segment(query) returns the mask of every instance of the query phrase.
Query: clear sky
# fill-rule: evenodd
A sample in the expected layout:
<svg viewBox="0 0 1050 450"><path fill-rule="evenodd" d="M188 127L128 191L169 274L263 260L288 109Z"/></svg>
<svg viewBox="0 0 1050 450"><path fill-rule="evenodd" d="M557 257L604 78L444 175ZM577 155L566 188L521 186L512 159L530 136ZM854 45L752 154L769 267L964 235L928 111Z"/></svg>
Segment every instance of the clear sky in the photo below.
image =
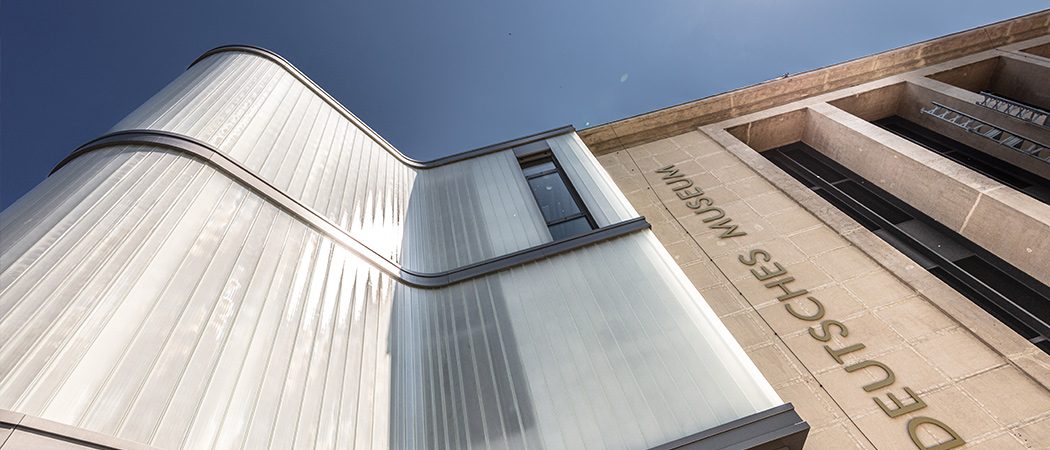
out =
<svg viewBox="0 0 1050 450"><path fill-rule="evenodd" d="M8 0L0 4L0 208L4 208L42 180L57 162L79 145L103 133L183 71L202 52L218 45L238 43L259 45L282 54L398 148L416 159L429 159L568 124L580 129L774 78L819 67L1047 8L1047 1L786 0L490 1L251 1L199 0L152 1Z"/></svg>

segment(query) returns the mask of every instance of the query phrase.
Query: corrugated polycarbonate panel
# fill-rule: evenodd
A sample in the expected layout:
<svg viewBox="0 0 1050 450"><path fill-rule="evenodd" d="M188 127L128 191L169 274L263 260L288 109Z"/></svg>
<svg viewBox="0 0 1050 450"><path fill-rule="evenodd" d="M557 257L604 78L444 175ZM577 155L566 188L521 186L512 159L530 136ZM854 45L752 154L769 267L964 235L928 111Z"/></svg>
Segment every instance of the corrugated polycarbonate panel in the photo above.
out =
<svg viewBox="0 0 1050 450"><path fill-rule="evenodd" d="M0 408L15 410L164 448L289 448L296 447L387 448L389 423L389 322L393 280L202 162L173 153L136 148L99 151L74 161L39 187L49 195L30 194L11 210L36 226L24 226L4 213L0 274Z"/></svg>
<svg viewBox="0 0 1050 450"><path fill-rule="evenodd" d="M546 139L547 143L597 223L600 228L639 216L630 203L576 133L569 133Z"/></svg>
<svg viewBox="0 0 1050 450"><path fill-rule="evenodd" d="M151 145L111 145L76 157L0 215L0 407L163 448L643 448L661 444L782 404L778 397L649 230L637 232L438 289L409 287L341 244L280 207L278 196L264 198L241 180L190 154ZM223 52L201 60L113 129L161 129L204 141L405 270L438 273L550 242L551 236L511 149L433 167L407 163L374 134L272 60L244 52ZM574 132L545 139L600 227L634 219L638 215Z"/></svg>
<svg viewBox="0 0 1050 450"><path fill-rule="evenodd" d="M640 232L441 289L416 289L399 283L204 162L175 152L137 146L97 150L71 162L0 216L0 407L164 448L467 448L638 448L657 445L782 403L649 231ZM514 162L498 156L477 160L478 168Z"/></svg>
<svg viewBox="0 0 1050 450"><path fill-rule="evenodd" d="M457 448L497 446L515 448L649 448L783 403L766 383L741 383L761 377L718 320L664 252L648 230L437 291L398 288L395 293L393 360L392 441L397 448ZM411 354L400 346L409 343L419 353Z"/></svg>
<svg viewBox="0 0 1050 450"><path fill-rule="evenodd" d="M513 153L508 151L491 154L427 170L416 179L415 188L410 198L405 228L403 259L404 266L435 273L552 241L550 234Z"/></svg>
<svg viewBox="0 0 1050 450"><path fill-rule="evenodd" d="M404 165L281 67L263 58L241 53L226 53L211 57L194 66L117 125L113 129L158 129L189 136L211 144L282 191L326 217L387 259L399 263L402 253L403 223L418 171Z"/></svg>
<svg viewBox="0 0 1050 450"><path fill-rule="evenodd" d="M415 169L404 164L297 79L269 60L245 53L223 53L209 57L195 65L112 129L157 129L178 133L209 143L289 195L327 217L373 250L407 269L422 272L441 272L533 246L552 240L531 197L520 193L526 184L510 150L431 169Z"/></svg>

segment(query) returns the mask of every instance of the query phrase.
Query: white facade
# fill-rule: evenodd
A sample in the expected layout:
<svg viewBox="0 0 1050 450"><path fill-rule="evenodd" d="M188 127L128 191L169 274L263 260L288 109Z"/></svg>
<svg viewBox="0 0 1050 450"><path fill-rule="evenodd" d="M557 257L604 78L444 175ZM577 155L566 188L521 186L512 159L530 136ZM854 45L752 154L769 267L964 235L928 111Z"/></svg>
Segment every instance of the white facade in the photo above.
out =
<svg viewBox="0 0 1050 450"><path fill-rule="evenodd" d="M552 238L523 176L513 146L444 164L419 163L406 158L279 57L246 47L210 52L112 130L159 130L198 140L217 152L208 157L150 143L116 143L80 153L0 216L0 408L159 448L650 448L773 408L783 403L648 228L548 255L448 285L420 286L405 275L446 272L550 243ZM636 219L637 213L573 131L544 139L600 228Z"/></svg>

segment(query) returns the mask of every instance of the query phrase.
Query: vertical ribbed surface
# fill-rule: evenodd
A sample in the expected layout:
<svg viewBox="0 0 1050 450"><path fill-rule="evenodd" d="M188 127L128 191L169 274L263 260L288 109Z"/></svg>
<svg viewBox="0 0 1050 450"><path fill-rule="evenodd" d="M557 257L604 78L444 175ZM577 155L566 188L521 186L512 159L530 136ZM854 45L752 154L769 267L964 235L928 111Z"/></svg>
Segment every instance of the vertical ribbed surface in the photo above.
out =
<svg viewBox="0 0 1050 450"><path fill-rule="evenodd" d="M550 241L546 227L511 152L489 155L428 170L409 168L284 69L263 58L245 53L225 53L212 56L197 64L115 126L113 130L136 129L158 129L190 136L211 144L286 193L336 223L367 246L409 270L428 272L444 271ZM569 151L587 153L582 145ZM582 154L573 159L593 158Z"/></svg>
<svg viewBox="0 0 1050 450"><path fill-rule="evenodd" d="M163 448L251 448L334 447L384 448L388 445L389 318L392 280L202 162L161 151L103 150L79 159L37 188L48 195L29 195L2 215L4 242L0 300L0 406ZM19 212L35 226L19 226L7 213ZM26 241L38 242L22 250L11 245Z"/></svg>
<svg viewBox="0 0 1050 450"><path fill-rule="evenodd" d="M522 174L520 166L511 151L492 154L426 170L416 180L408 210L402 263L408 268L431 272L446 270L552 241L537 205Z"/></svg>
<svg viewBox="0 0 1050 450"><path fill-rule="evenodd" d="M398 288L395 294L392 406L394 448L480 448L649 448L780 404L769 385L747 382L761 376L735 343L725 340L728 332L680 272L648 230L433 292Z"/></svg>
<svg viewBox="0 0 1050 450"><path fill-rule="evenodd" d="M550 138L546 141L568 177L573 181L573 185L588 208L600 228L639 216L628 200L576 133L569 133Z"/></svg>
<svg viewBox="0 0 1050 450"><path fill-rule="evenodd" d="M782 403L651 233L643 231L444 288L429 290L407 287L200 159L150 146L122 146L93 151L75 159L0 215L0 407L164 448L640 448L661 444ZM363 242L416 271L446 270L551 240L511 151L499 152L432 169L410 169L279 67L257 56L227 52L205 59L117 126L121 128L158 128L194 136L219 148L290 195L327 216ZM601 226L637 215L573 133L547 141Z"/></svg>
<svg viewBox="0 0 1050 450"><path fill-rule="evenodd" d="M405 215L417 173L401 163L280 66L257 56L237 53L227 53L210 57L195 65L117 125L113 129L159 129L186 135L211 144L282 191L328 218L378 253L395 262L399 262Z"/></svg>

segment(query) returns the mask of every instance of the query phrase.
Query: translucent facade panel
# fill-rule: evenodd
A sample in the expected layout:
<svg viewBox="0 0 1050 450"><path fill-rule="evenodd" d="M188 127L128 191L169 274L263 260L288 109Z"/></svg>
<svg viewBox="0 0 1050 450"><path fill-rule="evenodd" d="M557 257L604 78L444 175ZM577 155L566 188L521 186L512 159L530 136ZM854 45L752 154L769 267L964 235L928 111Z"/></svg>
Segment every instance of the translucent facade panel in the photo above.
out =
<svg viewBox="0 0 1050 450"><path fill-rule="evenodd" d="M223 52L205 58L113 128L165 130L205 142L265 182L277 190L281 199L264 197L204 159L153 145L114 145L75 158L0 215L0 408L163 448L461 448L466 446L523 448L635 448L654 446L783 404L650 231L640 231L441 288L424 290L401 283L397 270L378 267L335 239L286 211L288 198L315 211L371 250L406 270L437 273L538 246L583 230L577 222L564 222L549 229L512 149L434 167L412 164L353 116L273 60L243 52ZM637 218L637 214L574 132L545 140L598 227Z"/></svg>
<svg viewBox="0 0 1050 450"><path fill-rule="evenodd" d="M523 448L637 448L654 446L782 403L650 232L643 231L437 290L406 287L202 161L168 151L138 146L100 150L75 160L0 215L0 407L164 448L460 448L466 445Z"/></svg>

